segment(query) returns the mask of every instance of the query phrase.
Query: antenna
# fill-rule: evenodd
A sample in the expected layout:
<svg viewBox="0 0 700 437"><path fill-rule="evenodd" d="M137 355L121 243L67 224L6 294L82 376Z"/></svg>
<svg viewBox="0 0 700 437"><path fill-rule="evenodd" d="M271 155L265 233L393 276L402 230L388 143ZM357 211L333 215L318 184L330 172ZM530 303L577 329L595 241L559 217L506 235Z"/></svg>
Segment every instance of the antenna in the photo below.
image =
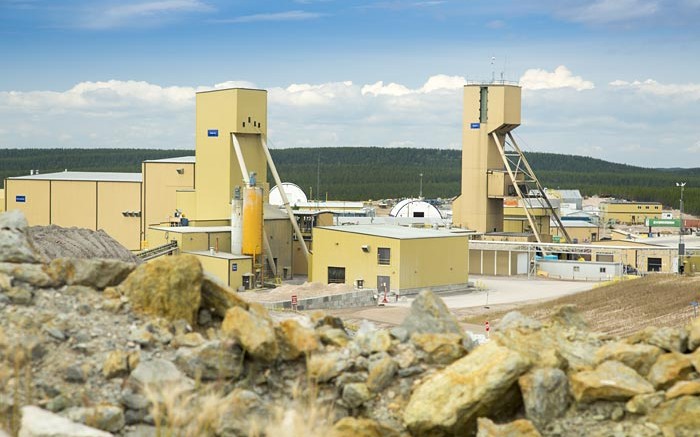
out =
<svg viewBox="0 0 700 437"><path fill-rule="evenodd" d="M494 83L495 81L495 72L494 65L496 58L492 56L491 61L492 77L492 81L490 82Z"/></svg>

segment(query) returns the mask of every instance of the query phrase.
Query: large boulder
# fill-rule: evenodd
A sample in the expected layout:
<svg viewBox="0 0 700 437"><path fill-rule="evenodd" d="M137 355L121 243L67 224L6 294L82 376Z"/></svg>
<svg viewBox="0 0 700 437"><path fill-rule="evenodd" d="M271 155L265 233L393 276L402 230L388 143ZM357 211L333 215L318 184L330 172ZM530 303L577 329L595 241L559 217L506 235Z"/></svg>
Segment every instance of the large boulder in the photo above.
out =
<svg viewBox="0 0 700 437"><path fill-rule="evenodd" d="M601 400L619 401L626 400L636 395L654 392L654 387L631 368L617 361L606 361L599 365L595 370L583 371L571 375L570 379L572 391L577 402L586 403Z"/></svg>
<svg viewBox="0 0 700 437"><path fill-rule="evenodd" d="M625 340L630 343L646 343L663 349L668 352L684 352L687 346L688 339L686 331L681 329L666 327L659 328L653 327L648 327L635 333Z"/></svg>
<svg viewBox="0 0 700 437"><path fill-rule="evenodd" d="M45 410L34 406L26 406L22 408L22 417L20 429L18 435L20 437L110 437L112 434L74 422Z"/></svg>
<svg viewBox="0 0 700 437"><path fill-rule="evenodd" d="M243 299L233 290L224 284L217 278L208 272L204 272L203 277L201 291L201 307L208 310L222 318L225 317L227 310L233 307L240 307L244 309L248 309L248 303Z"/></svg>
<svg viewBox="0 0 700 437"><path fill-rule="evenodd" d="M130 263L115 259L60 258L56 258L49 263L48 270L49 274L56 282L69 285L80 285L92 287L101 290L108 286L114 286L119 284L136 268L136 264Z"/></svg>
<svg viewBox="0 0 700 437"><path fill-rule="evenodd" d="M119 291L128 297L134 309L149 314L160 316L170 320L185 319L190 325L195 325L201 300L202 268L197 258L191 255L161 257L140 265L119 285Z"/></svg>
<svg viewBox="0 0 700 437"><path fill-rule="evenodd" d="M149 388L156 390L172 387L192 388L194 386L193 381L188 378L171 362L167 360L157 358L151 360L140 362L136 368L131 373L129 377L128 383L131 388L137 392Z"/></svg>
<svg viewBox="0 0 700 437"><path fill-rule="evenodd" d="M473 352L426 379L415 389L404 411L404 422L412 433L423 435L464 435L475 431L477 417L487 415L498 407L502 407L506 395L514 386L519 376L529 369L530 363L518 353L494 343L488 343L479 347Z"/></svg>
<svg viewBox="0 0 700 437"><path fill-rule="evenodd" d="M307 355L319 348L320 344L319 336L313 329L302 326L298 321L292 319L288 319L280 322L275 328L276 334L280 348L280 355L282 359L289 360L293 360L303 355Z"/></svg>
<svg viewBox="0 0 700 437"><path fill-rule="evenodd" d="M688 348L691 352L699 348L700 348L700 318L695 318L692 323L688 325L687 329L688 341Z"/></svg>
<svg viewBox="0 0 700 437"><path fill-rule="evenodd" d="M394 430L382 425L371 419L350 417L345 417L338 421L334 426L330 434L330 437L391 437L400 435Z"/></svg>
<svg viewBox="0 0 700 437"><path fill-rule="evenodd" d="M658 425L665 436L684 437L693 437L697 436L700 429L700 397L696 396L682 396L663 403L651 412L648 416L649 421Z"/></svg>
<svg viewBox="0 0 700 437"><path fill-rule="evenodd" d="M648 380L656 387L660 389L665 389L670 387L676 382L687 378L693 372L694 368L690 359L685 355L676 352L672 352L660 356L650 370L648 376Z"/></svg>
<svg viewBox="0 0 700 437"><path fill-rule="evenodd" d="M55 281L46 271L46 266L42 264L31 264L27 263L19 264L4 262L0 262L0 272L13 278L15 282L23 282L32 285L32 286L42 288L58 286L59 282Z"/></svg>
<svg viewBox="0 0 700 437"><path fill-rule="evenodd" d="M611 360L620 362L634 369L641 375L647 375L659 356L663 354L663 350L658 347L642 343L636 344L630 344L622 342L612 342L601 347L596 353L596 362L600 363Z"/></svg>
<svg viewBox="0 0 700 437"><path fill-rule="evenodd" d="M676 398L682 396L691 396L700 395L700 380L694 380L692 381L679 381L674 384L671 388L669 388L665 395L666 399L671 399Z"/></svg>
<svg viewBox="0 0 700 437"><path fill-rule="evenodd" d="M0 213L0 262L19 263L39 263L44 260L38 255L27 236L28 223L23 213L18 210L14 210L3 213Z"/></svg>
<svg viewBox="0 0 700 437"><path fill-rule="evenodd" d="M436 294L429 290L423 290L412 303L410 313L404 320L401 326L407 330L409 335L415 333L454 333L464 337L464 332L457 320L444 303Z"/></svg>
<svg viewBox="0 0 700 437"><path fill-rule="evenodd" d="M543 425L550 422L551 420L562 416L566 412L571 401L571 397L568 379L565 373L561 369L555 368L538 368L532 370L519 378L518 382L521 390L525 409L526 417L539 425Z"/></svg>
<svg viewBox="0 0 700 437"><path fill-rule="evenodd" d="M240 307L233 307L227 311L221 327L222 332L227 336L236 340L252 357L266 361L273 361L279 356L279 348L275 333L273 322L265 308L258 304L251 304L248 312Z"/></svg>
<svg viewBox="0 0 700 437"><path fill-rule="evenodd" d="M242 353L241 349L229 341L211 341L195 348L182 347L176 352L175 364L189 376L196 379L210 380L236 378L241 374L243 366L241 357Z"/></svg>
<svg viewBox="0 0 700 437"><path fill-rule="evenodd" d="M466 351L462 344L462 337L453 333L414 333L411 337L411 342L420 350L424 351L427 356L427 361L431 363L442 364L449 364L465 355Z"/></svg>

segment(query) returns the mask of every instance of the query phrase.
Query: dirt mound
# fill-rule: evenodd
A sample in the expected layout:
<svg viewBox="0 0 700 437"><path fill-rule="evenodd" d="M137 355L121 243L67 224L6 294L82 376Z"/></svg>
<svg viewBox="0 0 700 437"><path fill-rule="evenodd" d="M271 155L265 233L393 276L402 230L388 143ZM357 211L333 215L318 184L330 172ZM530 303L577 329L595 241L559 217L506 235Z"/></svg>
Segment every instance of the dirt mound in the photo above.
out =
<svg viewBox="0 0 700 437"><path fill-rule="evenodd" d="M27 229L36 250L50 260L57 258L97 258L118 259L126 262L141 263L140 259L102 230L94 231L75 227L65 228L54 225L48 226L34 226Z"/></svg>

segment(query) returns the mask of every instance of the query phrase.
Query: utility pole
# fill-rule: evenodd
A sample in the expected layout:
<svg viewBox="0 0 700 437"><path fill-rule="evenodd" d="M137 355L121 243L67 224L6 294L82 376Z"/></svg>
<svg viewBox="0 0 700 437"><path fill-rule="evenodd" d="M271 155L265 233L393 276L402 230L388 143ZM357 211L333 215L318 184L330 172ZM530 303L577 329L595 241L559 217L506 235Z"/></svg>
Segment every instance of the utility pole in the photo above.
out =
<svg viewBox="0 0 700 437"><path fill-rule="evenodd" d="M678 273L682 273L683 269L681 256L682 258L685 254L685 247L683 237L683 198L684 188L687 182L677 182L675 186L680 187L681 191L680 196L680 219L679 232L678 255Z"/></svg>

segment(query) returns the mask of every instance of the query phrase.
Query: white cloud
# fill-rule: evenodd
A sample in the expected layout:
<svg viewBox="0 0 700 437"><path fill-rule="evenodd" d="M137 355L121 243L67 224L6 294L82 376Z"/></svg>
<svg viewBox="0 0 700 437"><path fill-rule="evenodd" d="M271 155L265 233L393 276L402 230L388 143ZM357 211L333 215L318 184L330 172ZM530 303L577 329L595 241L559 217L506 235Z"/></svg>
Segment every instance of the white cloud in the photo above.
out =
<svg viewBox="0 0 700 437"><path fill-rule="evenodd" d="M542 69L530 69L526 71L520 79L520 85L526 90L544 90L570 88L577 91L590 90L594 88L594 82L584 80L581 76L573 76L572 72L566 67L562 65L556 68L552 73Z"/></svg>
<svg viewBox="0 0 700 437"><path fill-rule="evenodd" d="M361 91L364 96L370 94L376 96L382 95L391 96L403 96L411 94L423 94L437 92L450 92L462 88L466 83L466 78L459 76L450 76L439 74L430 77L421 88L415 89L411 89L401 84L391 83L384 85L384 81L379 81L373 84L363 86Z"/></svg>
<svg viewBox="0 0 700 437"><path fill-rule="evenodd" d="M609 85L615 88L633 90L640 93L666 97L676 97L685 100L700 100L700 83L674 84L662 84L652 79L648 79L644 81L630 81L618 80L612 81Z"/></svg>
<svg viewBox="0 0 700 437"><path fill-rule="evenodd" d="M241 16L230 19L216 20L217 22L224 23L246 23L253 22L298 21L316 19L326 15L321 13L310 12L299 10L291 10L293 11L288 11L273 13L265 13Z"/></svg>
<svg viewBox="0 0 700 437"><path fill-rule="evenodd" d="M687 152L700 154L700 140L698 140L695 144L685 149Z"/></svg>

